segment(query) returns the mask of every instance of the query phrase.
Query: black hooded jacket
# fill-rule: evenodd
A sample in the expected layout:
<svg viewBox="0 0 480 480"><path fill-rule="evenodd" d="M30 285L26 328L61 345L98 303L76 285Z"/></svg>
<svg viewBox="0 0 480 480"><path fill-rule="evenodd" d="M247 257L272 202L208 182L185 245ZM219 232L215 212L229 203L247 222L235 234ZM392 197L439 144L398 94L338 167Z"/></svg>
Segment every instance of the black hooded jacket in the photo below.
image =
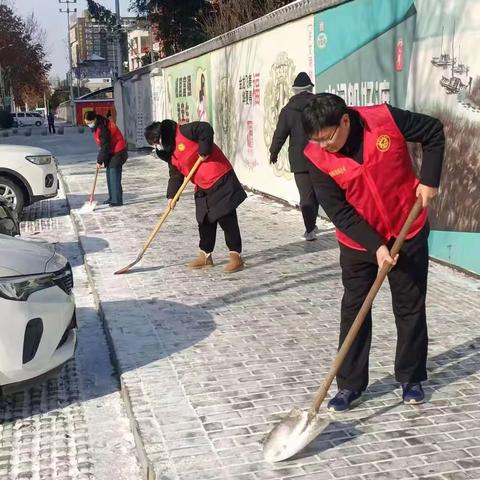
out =
<svg viewBox="0 0 480 480"><path fill-rule="evenodd" d="M283 108L280 113L276 129L273 136L270 148L271 160L276 161L278 155L287 138L290 137L289 142L289 159L291 171L295 173L308 171L308 159L304 156L303 152L308 142L308 138L303 127L301 118L303 110L309 102L315 95L310 92L302 92L291 97L289 101Z"/></svg>

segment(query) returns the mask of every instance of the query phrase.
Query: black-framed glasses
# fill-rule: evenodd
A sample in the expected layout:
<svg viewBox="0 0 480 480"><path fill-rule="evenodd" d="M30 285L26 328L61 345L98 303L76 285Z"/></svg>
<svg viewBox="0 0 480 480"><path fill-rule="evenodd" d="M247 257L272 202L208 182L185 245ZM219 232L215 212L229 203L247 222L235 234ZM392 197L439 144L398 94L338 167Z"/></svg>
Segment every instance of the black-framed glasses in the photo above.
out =
<svg viewBox="0 0 480 480"><path fill-rule="evenodd" d="M337 131L340 126L340 124L338 124L333 131L330 136L326 139L317 139L313 138L314 141L321 144L326 144L331 143L336 134Z"/></svg>

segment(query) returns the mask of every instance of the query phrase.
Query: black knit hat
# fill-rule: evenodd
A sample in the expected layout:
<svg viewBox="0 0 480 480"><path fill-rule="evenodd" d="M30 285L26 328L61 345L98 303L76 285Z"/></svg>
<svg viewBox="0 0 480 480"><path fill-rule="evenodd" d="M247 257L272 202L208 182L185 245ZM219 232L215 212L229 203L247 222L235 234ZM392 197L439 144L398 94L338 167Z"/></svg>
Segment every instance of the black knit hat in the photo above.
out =
<svg viewBox="0 0 480 480"><path fill-rule="evenodd" d="M303 87L314 86L309 76L306 72L300 72L296 77L293 84L293 87Z"/></svg>

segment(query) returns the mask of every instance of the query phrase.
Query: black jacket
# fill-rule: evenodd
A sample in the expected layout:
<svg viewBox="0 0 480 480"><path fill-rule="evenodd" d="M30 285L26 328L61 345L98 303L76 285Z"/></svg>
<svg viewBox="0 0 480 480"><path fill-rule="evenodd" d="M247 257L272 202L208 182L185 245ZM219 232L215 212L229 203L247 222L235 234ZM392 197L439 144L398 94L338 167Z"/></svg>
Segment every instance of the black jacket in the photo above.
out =
<svg viewBox="0 0 480 480"><path fill-rule="evenodd" d="M213 222L235 210L247 197L247 196L234 171L230 170L211 187L205 190L198 188L195 193L196 214L197 222L201 224L206 220ZM192 122L180 126L180 132L188 139L198 143L198 155L209 155L213 149L214 130L208 122ZM162 152L159 156L168 163L170 176L167 189L167 198L173 198L183 182L184 176L170 163L171 156ZM173 151L175 147L173 133L177 125L173 122L165 125L166 130L161 135L164 148L168 142L167 151Z"/></svg>
<svg viewBox="0 0 480 480"><path fill-rule="evenodd" d="M295 173L308 171L308 159L304 156L303 152L308 142L308 138L303 128L301 117L304 109L311 99L315 97L314 93L306 92L302 92L291 97L289 101L283 108L280 113L276 129L273 136L270 149L271 161L276 161L278 155L287 138L290 137L289 142L289 159L291 171Z"/></svg>

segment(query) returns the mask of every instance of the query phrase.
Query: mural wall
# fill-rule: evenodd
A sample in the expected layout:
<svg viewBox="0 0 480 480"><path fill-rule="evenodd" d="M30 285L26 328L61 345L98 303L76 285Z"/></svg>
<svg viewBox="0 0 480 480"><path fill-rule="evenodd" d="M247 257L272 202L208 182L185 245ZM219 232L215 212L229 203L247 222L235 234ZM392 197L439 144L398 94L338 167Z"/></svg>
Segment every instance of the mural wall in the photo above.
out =
<svg viewBox="0 0 480 480"><path fill-rule="evenodd" d="M311 16L286 25L281 29L274 29L212 53L211 57L214 92L214 113L213 122L218 142L232 161L241 181L249 187L286 200L294 204L299 203L298 193L289 167L287 155L288 143L284 147L275 166L269 164L269 149L280 111L293 93L291 89L296 74L300 71L307 71L313 79L313 24ZM295 37L296 42L290 41Z"/></svg>
<svg viewBox="0 0 480 480"><path fill-rule="evenodd" d="M343 96L349 105L371 105L384 102L436 116L444 122L447 139L445 165L440 193L431 210L431 255L480 274L480 253L477 246L480 238L480 154L480 56L475 51L480 42L480 0L353 0L346 3L288 23L201 56L164 69L162 82L154 85L148 73L136 81L126 80L122 89L126 134L131 144L141 147L143 127L153 119L172 118L181 123L196 120L209 121L215 127L216 140L233 163L240 179L246 186L296 204L298 193L288 164L286 144L276 165L270 165L268 151L280 110L292 94L291 86L296 73L306 71L314 80L316 92L328 91ZM421 149L414 147L412 151L415 165L421 165Z"/></svg>

